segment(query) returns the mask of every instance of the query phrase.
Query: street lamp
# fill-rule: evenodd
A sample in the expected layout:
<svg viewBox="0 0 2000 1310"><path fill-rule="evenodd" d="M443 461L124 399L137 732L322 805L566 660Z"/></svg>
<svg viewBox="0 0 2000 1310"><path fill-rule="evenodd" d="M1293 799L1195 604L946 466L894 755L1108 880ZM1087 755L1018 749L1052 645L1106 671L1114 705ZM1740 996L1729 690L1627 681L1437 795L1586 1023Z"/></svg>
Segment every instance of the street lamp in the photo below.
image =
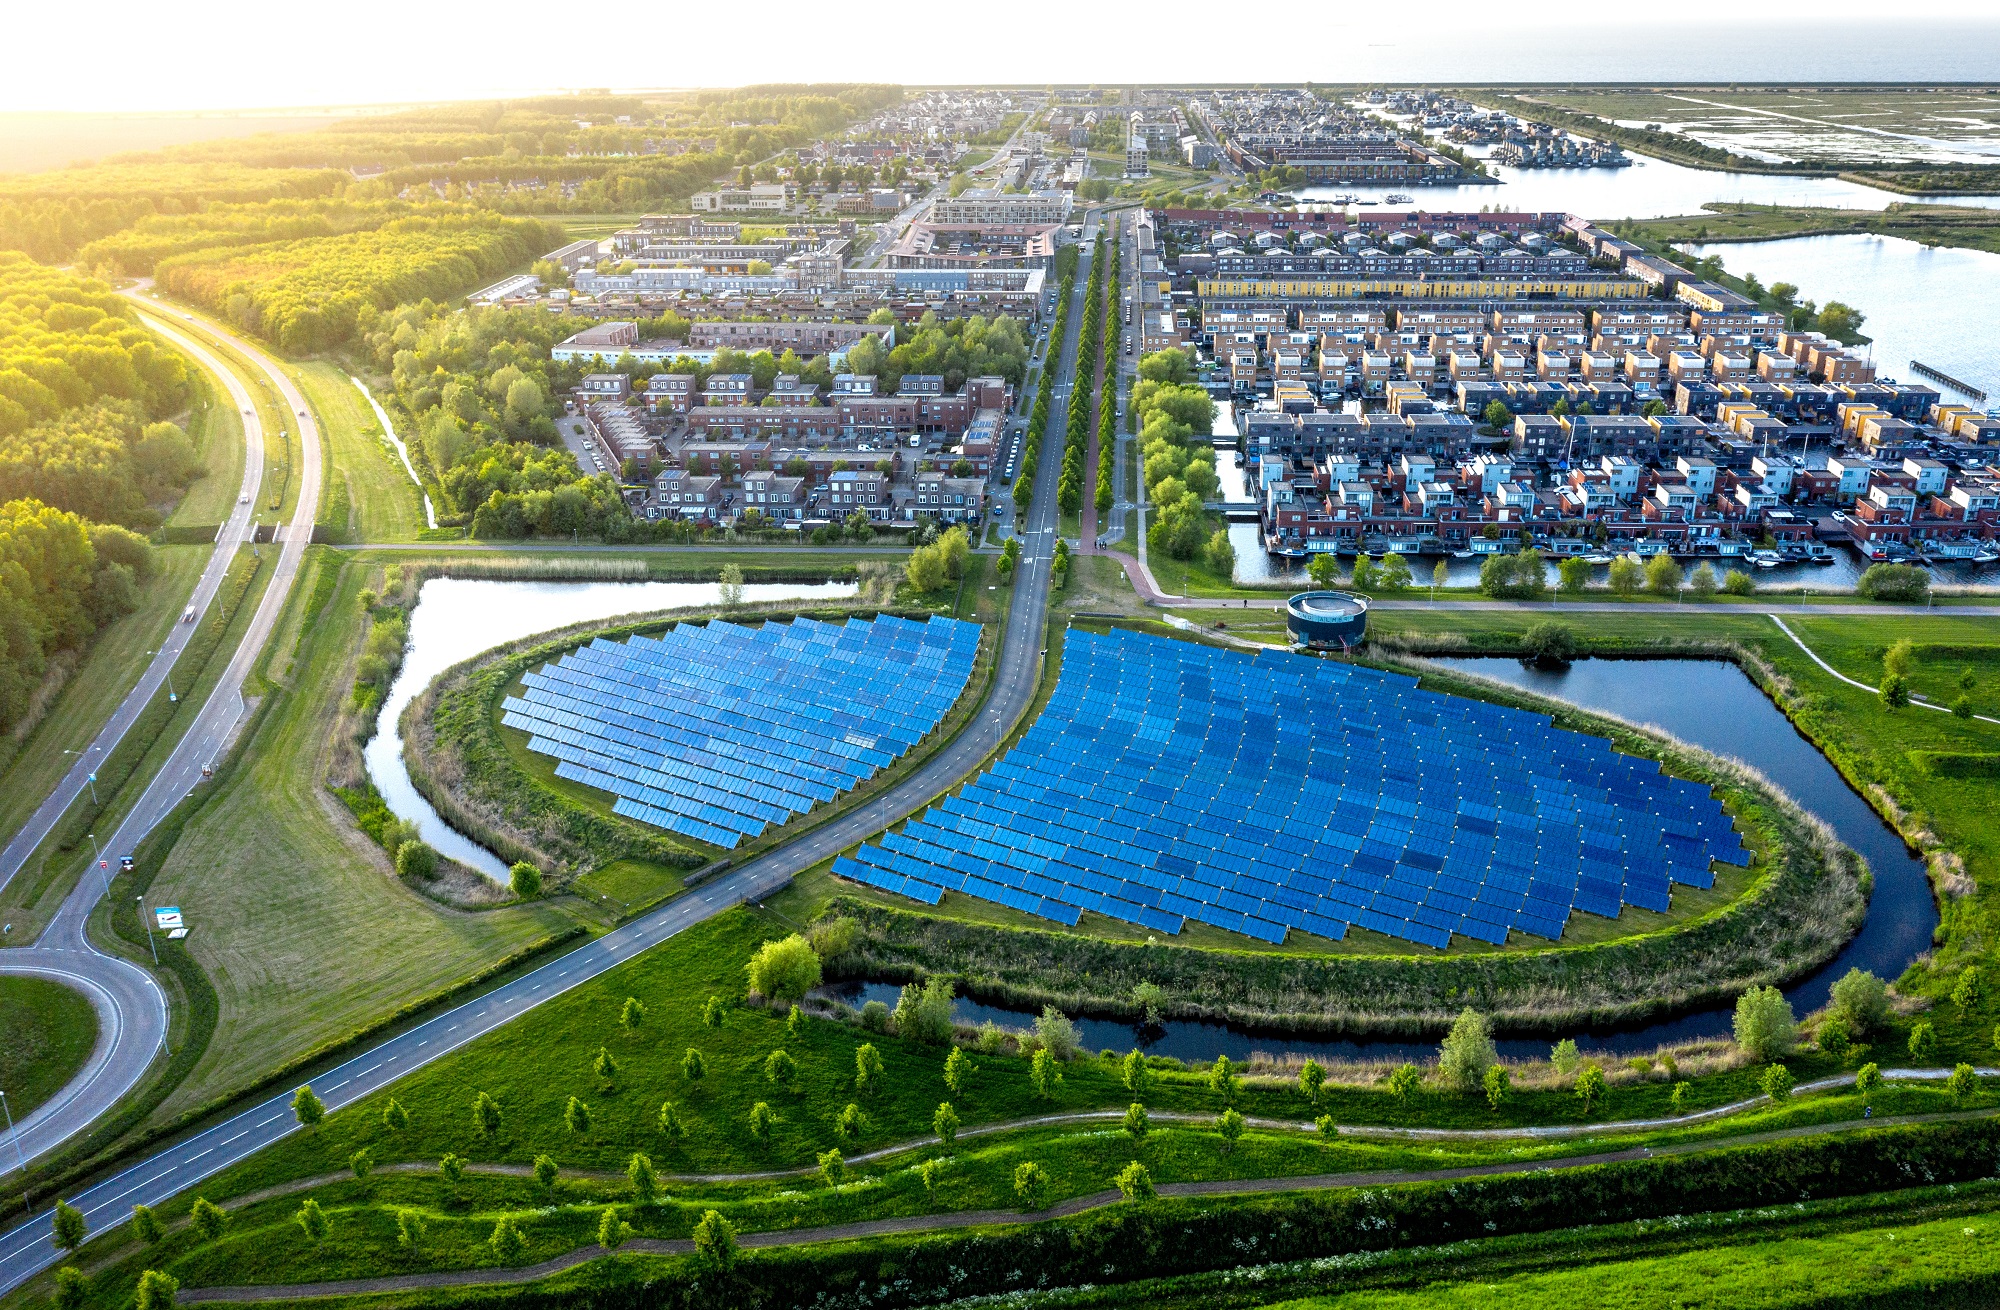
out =
<svg viewBox="0 0 2000 1310"><path fill-rule="evenodd" d="M143 894L134 897L138 907L138 913L146 929L156 968L159 964L156 941L154 937L151 921L145 919L145 914L143 906Z"/></svg>
<svg viewBox="0 0 2000 1310"><path fill-rule="evenodd" d="M18 1133L11 1118L11 1107L7 1104L5 1091L0 1089L0 1110L4 1110L9 1132L16 1150L18 1166L26 1174L25 1156L19 1140Z"/></svg>

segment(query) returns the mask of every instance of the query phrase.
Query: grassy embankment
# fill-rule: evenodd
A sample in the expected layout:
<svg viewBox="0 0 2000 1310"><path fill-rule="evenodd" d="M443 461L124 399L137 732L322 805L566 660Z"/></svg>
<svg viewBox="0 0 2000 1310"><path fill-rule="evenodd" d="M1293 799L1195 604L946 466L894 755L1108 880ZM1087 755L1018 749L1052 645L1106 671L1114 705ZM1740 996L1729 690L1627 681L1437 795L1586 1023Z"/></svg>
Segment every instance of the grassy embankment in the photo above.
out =
<svg viewBox="0 0 2000 1310"><path fill-rule="evenodd" d="M380 433L380 425L364 397L343 369L322 359L291 365L290 371L309 402L327 438L331 452L330 488L321 522L343 532L345 540L373 542L415 542L424 527L421 492Z"/></svg>
<svg viewBox="0 0 2000 1310"><path fill-rule="evenodd" d="M0 1044L0 1090L6 1090L8 1108L18 1123L64 1086L89 1057L100 1028L93 1007L81 993L51 980L28 977L0 977L0 1033L6 1034L6 1041Z"/></svg>
<svg viewBox="0 0 2000 1310"><path fill-rule="evenodd" d="M1637 238L1664 244L1754 242L1797 236L1867 233L1903 238L1929 246L1949 246L2000 252L2000 210L1932 204L1895 204L1882 211L1709 202L1699 214L1627 222Z"/></svg>

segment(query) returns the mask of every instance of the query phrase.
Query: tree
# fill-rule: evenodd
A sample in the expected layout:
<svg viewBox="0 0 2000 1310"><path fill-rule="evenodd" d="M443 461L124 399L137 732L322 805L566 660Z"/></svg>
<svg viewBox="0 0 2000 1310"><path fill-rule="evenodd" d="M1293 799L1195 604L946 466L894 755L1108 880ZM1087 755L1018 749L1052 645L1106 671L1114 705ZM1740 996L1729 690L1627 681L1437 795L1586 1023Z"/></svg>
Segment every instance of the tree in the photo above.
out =
<svg viewBox="0 0 2000 1310"><path fill-rule="evenodd" d="M1782 1063L1772 1063L1766 1069L1760 1080L1760 1087L1764 1094L1774 1101L1781 1101L1789 1098L1795 1080L1790 1070Z"/></svg>
<svg viewBox="0 0 2000 1310"><path fill-rule="evenodd" d="M794 1003L789 1006L786 1022L786 1034L788 1039L795 1040L802 1040L805 1032L805 1016L800 1004Z"/></svg>
<svg viewBox="0 0 2000 1310"><path fill-rule="evenodd" d="M294 1220L310 1240L316 1244L324 1240L329 1230L329 1222L322 1209L314 1198L308 1197L294 1216Z"/></svg>
<svg viewBox="0 0 2000 1310"><path fill-rule="evenodd" d="M1970 720L1974 715L1974 705L1970 697L1966 695L1960 695L1951 704L1950 709L1953 715L1962 720Z"/></svg>
<svg viewBox="0 0 2000 1310"><path fill-rule="evenodd" d="M928 1158L918 1163L917 1173L928 1200L934 1200L937 1179L943 1168L943 1162L935 1158Z"/></svg>
<svg viewBox="0 0 2000 1310"><path fill-rule="evenodd" d="M1699 599L1705 600L1712 597L1718 589L1719 581L1713 567L1705 561L1697 566L1688 579L1688 588Z"/></svg>
<svg viewBox="0 0 2000 1310"><path fill-rule="evenodd" d="M1045 1049L1049 1050L1055 1059L1064 1060L1072 1057L1080 1050L1081 1038L1074 1024L1053 1005L1045 1005L1036 1022L1036 1035Z"/></svg>
<svg viewBox="0 0 2000 1310"><path fill-rule="evenodd" d="M748 1124L752 1137L763 1143L769 1143L777 1117L767 1102L759 1101L753 1104L748 1117Z"/></svg>
<svg viewBox="0 0 2000 1310"><path fill-rule="evenodd" d="M1309 1101L1316 1104L1325 1083L1326 1069L1315 1060L1308 1058L1301 1067L1298 1077L1299 1089Z"/></svg>
<svg viewBox="0 0 2000 1310"><path fill-rule="evenodd" d="M952 1039L954 1028L953 1008L954 988L951 979L939 976L922 985L911 984L902 988L893 1017L897 1034L911 1040L933 1045L947 1043Z"/></svg>
<svg viewBox="0 0 2000 1310"><path fill-rule="evenodd" d="M690 1083L698 1083L705 1075L706 1070L705 1061L701 1051L695 1048L687 1048L681 1062L681 1070L683 1078Z"/></svg>
<svg viewBox="0 0 2000 1310"><path fill-rule="evenodd" d="M619 1024L629 1032L635 1031L644 1023L645 1007L636 997L628 996L620 1007Z"/></svg>
<svg viewBox="0 0 2000 1310"><path fill-rule="evenodd" d="M962 1095L973 1070L972 1061L959 1046L953 1046L945 1059L943 1070L943 1080L949 1091L954 1095Z"/></svg>
<svg viewBox="0 0 2000 1310"><path fill-rule="evenodd" d="M1236 553L1226 528L1218 528L1210 536L1203 550L1204 557L1211 571L1223 578L1231 577L1236 563Z"/></svg>
<svg viewBox="0 0 2000 1310"><path fill-rule="evenodd" d="M1574 629L1557 620L1540 620L1530 626L1524 635L1522 645L1523 653L1543 665L1565 665L1575 659L1581 648L1581 643Z"/></svg>
<svg viewBox="0 0 2000 1310"><path fill-rule="evenodd" d="M949 1146L954 1142L960 1126L959 1117L950 1102L941 1102L935 1113L932 1122L934 1131L944 1145Z"/></svg>
<svg viewBox="0 0 2000 1310"><path fill-rule="evenodd" d="M164 1235L164 1230L157 1217L151 1208L142 1204L134 1204L132 1221L134 1234L140 1241L150 1245L158 1243Z"/></svg>
<svg viewBox="0 0 2000 1310"><path fill-rule="evenodd" d="M1496 1063L1488 1066L1482 1078L1483 1088L1490 1108L1496 1110L1508 1099L1510 1091L1510 1076L1508 1070L1502 1065Z"/></svg>
<svg viewBox="0 0 2000 1310"><path fill-rule="evenodd" d="M797 1062L784 1050L780 1048L772 1052L765 1060L764 1072L768 1082L780 1087L790 1087L797 1073Z"/></svg>
<svg viewBox="0 0 2000 1310"><path fill-rule="evenodd" d="M372 1151L364 1146L349 1155L349 1168L357 1180L365 1180L372 1171L374 1162Z"/></svg>
<svg viewBox="0 0 2000 1310"><path fill-rule="evenodd" d="M55 1289L54 1304L58 1310L83 1310L89 1300L90 1280L76 1266L64 1266L58 1269L54 1277Z"/></svg>
<svg viewBox="0 0 2000 1310"><path fill-rule="evenodd" d="M141 1274L135 1290L134 1310L175 1310L179 1285L178 1280L162 1271L148 1269Z"/></svg>
<svg viewBox="0 0 2000 1310"><path fill-rule="evenodd" d="M498 1259L504 1263L512 1263L520 1258L526 1247L526 1239L520 1232L512 1215L504 1213L498 1220L489 1238L489 1244Z"/></svg>
<svg viewBox="0 0 2000 1310"><path fill-rule="evenodd" d="M190 1224L198 1237L205 1241L212 1241L220 1237L226 1227L228 1219L227 1212L204 1197L198 1197L190 1211Z"/></svg>
<svg viewBox="0 0 2000 1310"><path fill-rule="evenodd" d="M1564 593L1570 595L1580 595L1587 589L1591 576L1592 566L1579 556L1570 556L1562 559L1558 565L1559 579L1559 589Z"/></svg>
<svg viewBox="0 0 2000 1310"><path fill-rule="evenodd" d="M621 1068L606 1047L600 1048L592 1063L593 1072L603 1086L608 1087L614 1084Z"/></svg>
<svg viewBox="0 0 2000 1310"><path fill-rule="evenodd" d="M1210 1068L1206 1080L1210 1089L1226 1102L1233 1096L1240 1086L1240 1079L1234 1070L1234 1066L1225 1053L1217 1056Z"/></svg>
<svg viewBox="0 0 2000 1310"><path fill-rule="evenodd" d="M844 1175L845 1163L842 1153L835 1147L817 1155L817 1162L820 1175L829 1188L838 1188Z"/></svg>
<svg viewBox="0 0 2000 1310"><path fill-rule="evenodd" d="M1023 1211L1036 1212L1045 1206L1049 1184L1048 1176L1038 1163L1027 1161L1017 1166L1014 1175L1014 1191Z"/></svg>
<svg viewBox="0 0 2000 1310"><path fill-rule="evenodd" d="M1440 1047L1439 1077L1448 1089L1463 1093L1477 1092L1481 1087L1485 1072L1496 1063L1497 1055L1493 1044L1488 1019L1467 1006L1458 1017Z"/></svg>
<svg viewBox="0 0 2000 1310"><path fill-rule="evenodd" d="M410 1116L406 1108L402 1106L398 1100L392 1097L384 1107L382 1119L385 1128L398 1132L407 1130L410 1124Z"/></svg>
<svg viewBox="0 0 2000 1310"><path fill-rule="evenodd" d="M1669 596L1676 594L1682 581L1683 572L1679 564L1663 552L1650 557L1645 564L1645 584L1648 591L1656 595Z"/></svg>
<svg viewBox="0 0 2000 1310"><path fill-rule="evenodd" d="M1913 1025L1908 1043L1908 1049L1911 1057L1921 1063L1928 1064L1937 1058L1938 1042L1933 1025L1925 1020Z"/></svg>
<svg viewBox="0 0 2000 1310"><path fill-rule="evenodd" d="M1577 1045L1573 1038L1565 1038L1554 1044L1551 1050L1550 1063L1559 1074L1567 1075L1575 1071L1581 1061Z"/></svg>
<svg viewBox="0 0 2000 1310"><path fill-rule="evenodd" d="M1883 657L1883 667L1886 674L1907 678L1914 670L1915 656L1914 645L1907 637L1896 642L1887 648Z"/></svg>
<svg viewBox="0 0 2000 1310"><path fill-rule="evenodd" d="M1687 1111L1687 1106L1691 1093L1691 1084L1685 1081L1675 1083L1670 1096L1670 1113L1675 1117L1683 1117Z"/></svg>
<svg viewBox="0 0 2000 1310"><path fill-rule="evenodd" d="M642 1153L634 1153L629 1158L626 1174L637 1202L642 1205L651 1205L658 1196L659 1184L658 1174L649 1156Z"/></svg>
<svg viewBox="0 0 2000 1310"><path fill-rule="evenodd" d="M1440 559L1435 564L1432 571L1432 588L1434 601L1436 591L1447 584L1449 570L1444 560Z"/></svg>
<svg viewBox="0 0 2000 1310"><path fill-rule="evenodd" d="M1313 587L1319 589L1327 589L1333 586L1338 576L1338 560L1332 552L1320 552L1312 555L1308 563L1307 571L1309 579Z"/></svg>
<svg viewBox="0 0 2000 1310"><path fill-rule="evenodd" d="M819 956L803 936L795 933L781 940L764 942L753 955L747 967L750 992L775 1000L800 1000L822 980L822 966Z"/></svg>
<svg viewBox="0 0 2000 1310"><path fill-rule="evenodd" d="M473 1105L473 1113L475 1128L482 1137L490 1138L496 1135L501 1123L501 1109L497 1101L485 1091L480 1091L476 1096Z"/></svg>
<svg viewBox="0 0 2000 1310"><path fill-rule="evenodd" d="M1351 570L1350 579L1351 585L1360 590L1373 590L1377 584L1376 564L1372 557L1365 552L1358 554Z"/></svg>
<svg viewBox="0 0 2000 1310"><path fill-rule="evenodd" d="M1962 1062L1957 1064L1946 1082L1946 1090L1955 1102L1962 1103L1978 1090L1977 1073L1972 1065Z"/></svg>
<svg viewBox="0 0 2000 1310"><path fill-rule="evenodd" d="M712 1271L725 1272L733 1266L736 1256L736 1231L734 1225L717 1211L710 1208L692 1230L691 1236L698 1259Z"/></svg>
<svg viewBox="0 0 2000 1310"><path fill-rule="evenodd" d="M529 861L516 861L510 868L509 879L510 889L518 900L539 899L543 888L543 881L540 869Z"/></svg>
<svg viewBox="0 0 2000 1310"><path fill-rule="evenodd" d="M544 1152L536 1156L533 1162L533 1175L540 1186L545 1190L553 1190L559 1175L559 1167L555 1159Z"/></svg>
<svg viewBox="0 0 2000 1310"><path fill-rule="evenodd" d="M602 1213L597 1233L597 1241L600 1247L608 1251L617 1249L634 1235L633 1227L623 1220L615 1206L607 1206Z"/></svg>
<svg viewBox="0 0 2000 1310"><path fill-rule="evenodd" d="M711 995L705 1003L700 1013L700 1019L703 1027L719 1029L723 1026L726 1016L726 1007L721 997L717 995Z"/></svg>
<svg viewBox="0 0 2000 1310"><path fill-rule="evenodd" d="M1121 1061L1121 1080L1126 1089L1135 1096L1144 1096L1152 1085L1153 1073L1142 1052L1135 1048Z"/></svg>
<svg viewBox="0 0 2000 1310"><path fill-rule="evenodd" d="M1608 583L1613 592L1624 597L1630 597L1638 592L1644 573L1644 565L1637 555L1624 554L1614 558L1609 569Z"/></svg>
<svg viewBox="0 0 2000 1310"><path fill-rule="evenodd" d="M1483 412L1483 419L1487 425L1497 431L1502 430L1512 425L1514 417L1512 413L1501 400L1493 400L1488 403Z"/></svg>
<svg viewBox="0 0 2000 1310"><path fill-rule="evenodd" d="M415 1251L421 1245L426 1227L421 1212L413 1209L402 1208L397 1210L396 1215L398 1244L406 1250Z"/></svg>
<svg viewBox="0 0 2000 1310"><path fill-rule="evenodd" d="M52 1225L52 1240L56 1246L67 1252L74 1253L84 1242L87 1236L87 1225L82 1212L63 1200L57 1199Z"/></svg>
<svg viewBox="0 0 2000 1310"><path fill-rule="evenodd" d="M1856 593L1866 599L1899 603L1921 602L1929 593L1930 575L1921 568L1910 565L1877 563L1865 570L1856 583Z"/></svg>
<svg viewBox="0 0 2000 1310"><path fill-rule="evenodd" d="M1856 1075L1855 1088L1863 1098L1866 1105L1875 1092L1879 1091L1883 1082L1878 1063L1870 1062L1862 1065Z"/></svg>
<svg viewBox="0 0 2000 1310"><path fill-rule="evenodd" d="M915 591L927 594L938 590L945 585L945 569L943 557L935 546L926 546L913 551L906 563L905 572L910 585Z"/></svg>
<svg viewBox="0 0 2000 1310"><path fill-rule="evenodd" d="M1763 1063L1777 1060L1790 1053L1796 1043L1797 1026L1791 1004L1775 986L1757 987L1752 986L1739 997L1733 1021L1734 1035L1739 1046L1755 1061Z"/></svg>
<svg viewBox="0 0 2000 1310"><path fill-rule="evenodd" d="M1837 1059L1844 1059L1852 1044L1852 1032L1848 1021L1842 1012L1835 1010L1820 1021L1815 1036L1816 1043L1823 1052Z"/></svg>
<svg viewBox="0 0 2000 1310"><path fill-rule="evenodd" d="M1407 1105L1421 1088L1423 1080L1421 1073L1414 1064L1404 1063L1392 1072L1388 1081L1388 1089L1393 1096Z"/></svg>
<svg viewBox="0 0 2000 1310"><path fill-rule="evenodd" d="M1548 590L1544 560L1539 550L1530 548L1511 554L1488 555L1481 564L1479 586L1482 593L1492 598L1534 600L1543 598Z"/></svg>
<svg viewBox="0 0 2000 1310"><path fill-rule="evenodd" d="M734 607L742 604L744 597L744 579L741 567L731 562L722 568L719 581L719 600L724 607Z"/></svg>
<svg viewBox="0 0 2000 1310"><path fill-rule="evenodd" d="M1401 554L1391 551L1382 557L1375 580L1376 589L1394 594L1408 589L1413 584L1413 575L1406 559Z"/></svg>
<svg viewBox="0 0 2000 1310"><path fill-rule="evenodd" d="M1951 993L1951 1002L1961 1010L1977 1007L1982 999L1981 983L1978 967L1969 965L1961 971Z"/></svg>
<svg viewBox="0 0 2000 1310"><path fill-rule="evenodd" d="M455 1188L462 1182L466 1171L466 1162L464 1158L452 1153L447 1153L440 1161L440 1172L448 1186Z"/></svg>
<svg viewBox="0 0 2000 1310"><path fill-rule="evenodd" d="M1602 1101L1606 1093L1606 1081L1602 1069L1593 1063L1584 1067L1577 1077L1575 1094L1582 1103L1585 1114L1589 1114L1596 1104Z"/></svg>
<svg viewBox="0 0 2000 1310"><path fill-rule="evenodd" d="M1749 596L1756 591L1756 580L1749 574L1741 570L1730 569L1723 580L1721 588L1724 594L1738 597Z"/></svg>
<svg viewBox="0 0 2000 1310"><path fill-rule="evenodd" d="M1045 1046L1034 1052L1031 1062L1031 1081L1036 1098L1053 1101L1062 1079L1055 1057Z"/></svg>
<svg viewBox="0 0 2000 1310"><path fill-rule="evenodd" d="M878 1087L884 1072L883 1062L877 1048L871 1043L864 1043L855 1050L855 1089L866 1093Z"/></svg>
<svg viewBox="0 0 2000 1310"><path fill-rule="evenodd" d="M1223 1111L1215 1121L1216 1130L1223 1141L1223 1154L1229 1154L1244 1131L1245 1121L1241 1113L1232 1107Z"/></svg>
<svg viewBox="0 0 2000 1310"><path fill-rule="evenodd" d="M1890 1009L1886 983L1878 977L1855 966L1832 985L1831 1000L1837 1011L1846 1015L1856 1035L1865 1036L1887 1023Z"/></svg>
<svg viewBox="0 0 2000 1310"><path fill-rule="evenodd" d="M298 1123L309 1128L314 1127L322 1121L326 1112L323 1103L311 1089L309 1085L298 1087L290 1104Z"/></svg>
<svg viewBox="0 0 2000 1310"><path fill-rule="evenodd" d="M670 1144L681 1140L685 1137L687 1128L686 1123L674 1101L664 1101L658 1113L657 1120L660 1133Z"/></svg>
<svg viewBox="0 0 2000 1310"><path fill-rule="evenodd" d="M1150 1120L1144 1104L1133 1102L1128 1107L1123 1120L1123 1129L1136 1141L1143 1141L1150 1130Z"/></svg>
<svg viewBox="0 0 2000 1310"><path fill-rule="evenodd" d="M836 1131L843 1140L855 1140L866 1133L868 1126L868 1121L858 1104L848 1103L836 1118Z"/></svg>
<svg viewBox="0 0 2000 1310"><path fill-rule="evenodd" d="M1892 674L1884 677L1879 692L1879 698L1884 707L1891 712L1907 707L1911 699L1907 679L1901 676Z"/></svg>
<svg viewBox="0 0 2000 1310"><path fill-rule="evenodd" d="M1134 1202L1149 1201L1155 1197L1156 1191L1148 1170L1139 1161L1132 1161L1114 1177L1114 1182L1125 1199Z"/></svg>
<svg viewBox="0 0 2000 1310"><path fill-rule="evenodd" d="M563 1118L566 1129L571 1133L581 1135L588 1134L591 1128L592 1118L588 1105L579 1098L573 1095L567 1099L563 1113Z"/></svg>

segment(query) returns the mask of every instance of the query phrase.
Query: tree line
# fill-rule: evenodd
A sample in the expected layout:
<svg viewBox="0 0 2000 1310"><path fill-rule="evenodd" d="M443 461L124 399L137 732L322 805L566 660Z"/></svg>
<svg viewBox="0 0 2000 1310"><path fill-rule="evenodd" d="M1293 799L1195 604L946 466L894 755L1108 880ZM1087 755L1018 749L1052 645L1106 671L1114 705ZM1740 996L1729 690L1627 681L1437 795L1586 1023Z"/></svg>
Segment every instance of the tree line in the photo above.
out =
<svg viewBox="0 0 2000 1310"><path fill-rule="evenodd" d="M153 572L153 549L143 537L115 525L87 523L82 517L32 499L12 499L0 504L0 730L12 729L28 711L54 653L81 650L100 627L136 607L137 587Z"/></svg>

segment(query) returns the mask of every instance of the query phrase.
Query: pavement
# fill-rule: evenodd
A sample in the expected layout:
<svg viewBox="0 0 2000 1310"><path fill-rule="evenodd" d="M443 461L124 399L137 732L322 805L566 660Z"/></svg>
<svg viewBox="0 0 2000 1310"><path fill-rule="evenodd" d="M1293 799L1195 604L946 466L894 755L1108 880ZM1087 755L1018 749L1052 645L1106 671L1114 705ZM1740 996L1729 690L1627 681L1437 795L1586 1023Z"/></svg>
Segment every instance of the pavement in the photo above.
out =
<svg viewBox="0 0 2000 1310"><path fill-rule="evenodd" d="M89 914L108 889L112 861L129 854L200 780L202 770L227 750L246 713L241 687L279 617L311 535L321 477L320 444L304 400L285 377L248 344L219 332L267 371L301 424L304 454L299 506L292 523L282 528L279 566L225 671L192 725L101 849L99 867L87 870L33 945L0 951L0 974L42 977L67 984L89 999L99 1019L99 1037L83 1067L69 1083L16 1125L0 1171L42 1157L98 1120L135 1086L164 1048L169 1016L164 992L146 968L97 950L86 933ZM235 552L250 537L263 475L264 440L260 417L245 385L201 344L144 311L141 321L206 367L222 384L243 418L247 453L241 492L191 599L197 620L174 625L167 641L77 763L0 855L0 887L16 874L89 782L91 770L112 753L166 680L168 671L202 622L228 623L229 615L208 616Z"/></svg>
<svg viewBox="0 0 2000 1310"><path fill-rule="evenodd" d="M675 900L498 988L366 1050L314 1079L312 1086L329 1111L351 1105L553 998L587 982L690 927L743 902L755 902L785 887L796 874L874 835L922 807L977 768L997 749L1034 699L1041 675L1050 568L1056 536L1056 491L1061 461L1047 460L1038 469L1036 495L1028 513L1013 601L987 701L964 731L902 782L875 799L701 885ZM128 1219L133 1204L159 1204L298 1130L287 1091L241 1111L67 1198L95 1234ZM49 1209L0 1235L0 1296L57 1261ZM1073 311L1061 358L1064 374L1074 373L1081 314ZM1061 439L1060 410L1050 415L1045 442ZM317 462L308 474L316 488Z"/></svg>

